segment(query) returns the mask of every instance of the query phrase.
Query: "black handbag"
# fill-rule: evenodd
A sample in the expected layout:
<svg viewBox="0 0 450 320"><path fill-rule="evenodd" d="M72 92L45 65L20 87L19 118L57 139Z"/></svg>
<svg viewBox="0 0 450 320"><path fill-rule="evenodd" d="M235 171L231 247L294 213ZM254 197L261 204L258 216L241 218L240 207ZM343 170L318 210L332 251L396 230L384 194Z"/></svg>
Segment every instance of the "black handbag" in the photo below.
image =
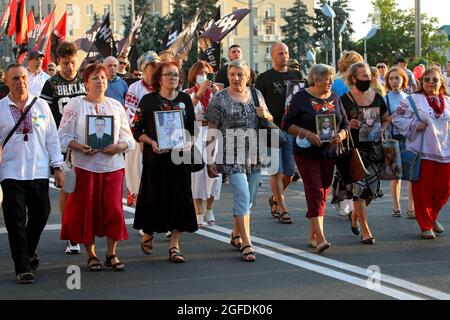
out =
<svg viewBox="0 0 450 320"><path fill-rule="evenodd" d="M259 125L259 129L266 129L267 133L267 138L266 145L269 149L271 147L272 135L274 135L275 141L278 141L278 148L284 145L287 141L286 136L282 129L279 128L275 123L264 118L258 117ZM256 90L254 87L250 87L251 92L254 103L256 108L260 107L260 105Z"/></svg>

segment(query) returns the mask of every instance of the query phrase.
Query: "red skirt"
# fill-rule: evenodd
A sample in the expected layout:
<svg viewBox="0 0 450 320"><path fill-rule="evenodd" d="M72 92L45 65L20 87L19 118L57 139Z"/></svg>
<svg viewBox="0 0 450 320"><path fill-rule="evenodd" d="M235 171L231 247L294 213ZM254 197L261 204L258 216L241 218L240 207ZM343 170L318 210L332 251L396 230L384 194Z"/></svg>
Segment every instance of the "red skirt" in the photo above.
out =
<svg viewBox="0 0 450 320"><path fill-rule="evenodd" d="M93 244L95 236L100 237L107 237L116 241L127 240L128 234L124 218L122 199L123 191L124 169L106 173L96 173L75 167L76 177L76 184L75 191L69 195L62 219L62 228L60 238L63 240L69 240L76 243L85 244Z"/></svg>

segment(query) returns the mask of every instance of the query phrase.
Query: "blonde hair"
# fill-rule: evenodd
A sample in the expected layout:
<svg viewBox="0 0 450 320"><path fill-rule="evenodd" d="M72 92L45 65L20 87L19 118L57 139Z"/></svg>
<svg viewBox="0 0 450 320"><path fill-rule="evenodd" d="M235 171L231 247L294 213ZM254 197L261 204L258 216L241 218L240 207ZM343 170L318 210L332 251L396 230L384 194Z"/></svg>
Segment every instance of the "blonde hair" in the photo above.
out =
<svg viewBox="0 0 450 320"><path fill-rule="evenodd" d="M338 61L339 71L343 73L345 73L349 68L351 66L356 63L364 61L363 57L358 53L355 51L344 51Z"/></svg>

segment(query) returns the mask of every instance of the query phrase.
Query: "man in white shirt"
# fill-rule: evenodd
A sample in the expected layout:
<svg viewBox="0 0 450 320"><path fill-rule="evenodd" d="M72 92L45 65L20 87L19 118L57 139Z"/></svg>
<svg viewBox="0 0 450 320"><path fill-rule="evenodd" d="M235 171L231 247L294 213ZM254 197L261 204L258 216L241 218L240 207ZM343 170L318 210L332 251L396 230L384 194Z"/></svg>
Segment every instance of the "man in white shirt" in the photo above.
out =
<svg viewBox="0 0 450 320"><path fill-rule="evenodd" d="M446 64L445 69L443 74L446 81L446 85L448 90L450 90L450 62L449 60Z"/></svg>
<svg viewBox="0 0 450 320"><path fill-rule="evenodd" d="M4 145L0 165L0 181L4 196L2 207L11 251L14 262L17 282L21 284L34 283L34 276L32 272L39 266L39 261L36 251L41 234L46 224L51 209L49 198L49 177L50 173L49 164L55 169L55 187L62 187L64 183L64 175L60 168L63 163L57 129L50 108L44 100L38 98L29 111L25 118L8 142ZM35 96L28 93L28 71L19 64L11 64L6 70L6 84L10 90L9 95L0 100L0 109L3 110L0 119L0 137L3 143L18 121L22 113L30 104Z"/></svg>
<svg viewBox="0 0 450 320"><path fill-rule="evenodd" d="M28 91L31 95L39 97L41 93L43 87L45 83L50 77L49 75L42 70L42 66L44 58L44 54L37 50L31 50L28 55L28 83L29 81L28 87Z"/></svg>

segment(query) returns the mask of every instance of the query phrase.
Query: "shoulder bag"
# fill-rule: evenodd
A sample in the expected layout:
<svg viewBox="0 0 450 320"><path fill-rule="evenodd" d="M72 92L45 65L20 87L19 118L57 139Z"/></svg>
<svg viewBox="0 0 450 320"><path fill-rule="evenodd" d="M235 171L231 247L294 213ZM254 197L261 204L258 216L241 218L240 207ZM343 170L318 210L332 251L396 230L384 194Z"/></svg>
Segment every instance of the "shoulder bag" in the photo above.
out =
<svg viewBox="0 0 450 320"><path fill-rule="evenodd" d="M266 129L267 131L267 138L266 145L269 149L271 146L272 135L276 136L274 137L275 141L278 140L278 147L280 147L284 145L287 141L285 134L282 129L281 129L272 121L270 121L264 118L258 117L259 125L259 129ZM260 107L259 99L257 95L256 89L254 87L250 87L251 92L254 103L256 108Z"/></svg>
<svg viewBox="0 0 450 320"><path fill-rule="evenodd" d="M416 181L419 179L420 169L420 164L421 160L420 153L414 151L408 150L401 151L402 169L402 179L409 181ZM419 115L417 107L412 97L408 95L408 100L418 120L422 121ZM422 134L422 146L423 144L423 132Z"/></svg>

